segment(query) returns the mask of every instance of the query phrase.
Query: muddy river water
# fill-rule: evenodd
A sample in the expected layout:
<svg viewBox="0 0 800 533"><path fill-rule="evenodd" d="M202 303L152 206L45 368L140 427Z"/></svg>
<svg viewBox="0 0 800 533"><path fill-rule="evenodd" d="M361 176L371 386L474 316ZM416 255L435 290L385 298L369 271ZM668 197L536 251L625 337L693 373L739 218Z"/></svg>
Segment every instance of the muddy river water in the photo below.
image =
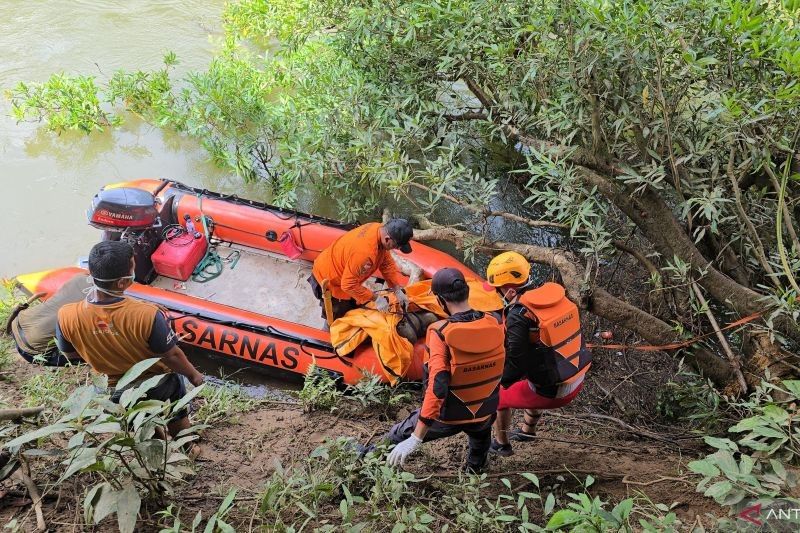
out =
<svg viewBox="0 0 800 533"><path fill-rule="evenodd" d="M124 127L116 131L90 134L70 133L59 136L44 131L35 124L17 123L10 113L10 103L4 96L0 104L0 221L2 231L0 255L0 277L9 277L18 273L72 264L97 240L97 231L86 224L85 211L93 195L103 184L139 177L168 177L214 189L230 190L241 185L206 161L206 154L196 143L128 118ZM43 81L55 72L90 74L101 80L118 69L159 68L165 50L174 50L180 59L175 75L202 68L208 63L219 37L223 0L138 0L134 2L119 0L51 0L38 2L3 0L0 5L0 86L5 91L21 81Z"/></svg>

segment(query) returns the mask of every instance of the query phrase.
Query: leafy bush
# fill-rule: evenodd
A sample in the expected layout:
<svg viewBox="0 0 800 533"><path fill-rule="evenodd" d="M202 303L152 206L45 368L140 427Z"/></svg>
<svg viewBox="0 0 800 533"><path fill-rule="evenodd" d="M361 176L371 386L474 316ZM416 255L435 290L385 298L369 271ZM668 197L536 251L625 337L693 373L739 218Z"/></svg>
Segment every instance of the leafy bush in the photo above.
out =
<svg viewBox="0 0 800 533"><path fill-rule="evenodd" d="M298 396L304 408L308 412L319 410L334 410L338 405L344 396L342 391L338 387L337 380L331 373L319 367L315 364L312 364L307 371L303 387Z"/></svg>
<svg viewBox="0 0 800 533"><path fill-rule="evenodd" d="M85 524L96 524L116 512L119 528L123 533L134 531L142 497L159 499L172 494L174 484L193 472L189 459L183 452L183 447L197 438L197 425L179 434L175 440L164 440L172 413L179 411L204 389L201 385L175 403L141 399L163 376L146 378L141 384L124 391L118 404L111 402L106 394L101 394L95 385L77 388L62 406L66 412L55 423L17 437L4 445L16 454L64 457L58 484L79 473L93 473L88 479L99 477L102 481L88 487L83 505ZM118 389L129 386L159 359L155 358L143 361L133 366L117 384ZM105 382L99 387L105 390Z"/></svg>
<svg viewBox="0 0 800 533"><path fill-rule="evenodd" d="M634 514L644 515L638 519L638 524L642 531L655 533L677 531L680 522L674 512L670 512L668 506L661 504L646 506L642 505L640 509L636 509L637 500L633 498L628 498L618 503L609 512L605 508L608 504L597 497L593 497L586 492L567 494L573 501L568 504L567 508L557 511L547 523L547 530L586 532L613 532L620 531L631 532L636 530L634 523Z"/></svg>
<svg viewBox="0 0 800 533"><path fill-rule="evenodd" d="M50 406L57 406L63 403L69 397L69 388L65 386L65 380L68 376L69 371L64 368L57 368L43 367L41 372L32 376L24 382L20 388L24 395L24 402L26 406L37 406L41 405Z"/></svg>
<svg viewBox="0 0 800 533"><path fill-rule="evenodd" d="M796 463L800 457L800 424L798 420L797 406L800 401L800 380L783 380L780 386L765 382L758 388L749 401L738 404L751 412L752 416L747 417L729 429L728 432L743 434L738 440L739 444L754 451L757 457L772 457L787 462ZM778 394L782 397L779 401L773 398Z"/></svg>
<svg viewBox="0 0 800 533"><path fill-rule="evenodd" d="M359 403L362 408L379 408L382 414L386 415L394 408L410 400L412 397L410 393L397 387L392 387L384 383L379 376L372 374L366 375L354 385L348 387L347 392L349 392L348 398Z"/></svg>
<svg viewBox="0 0 800 533"><path fill-rule="evenodd" d="M670 531L680 523L666 505L654 504L644 499L627 499L610 511L605 510L606 503L583 494L569 494L576 501L565 511L556 511L558 500L552 492L540 489L540 479L532 473L520 474L527 482L525 486L513 490L510 479L501 479L506 492L494 497L487 497L490 487L486 475L478 476L471 475L440 482L417 478L413 473L392 468L386 465L383 446L360 457L351 440L341 438L317 448L310 456L290 469L278 465L271 479L266 483L260 505L262 515L276 530L301 531L313 528L321 532L350 531L420 531L461 531L478 532L511 530L528 531L563 530L594 531L619 530L632 531L634 516L639 517L639 526L648 531ZM540 518L552 515L546 529L536 523ZM594 482L590 476L583 486L587 488Z"/></svg>
<svg viewBox="0 0 800 533"><path fill-rule="evenodd" d="M43 83L20 83L8 93L11 100L13 116L19 121L32 118L39 121L46 120L48 129L60 133L70 130L77 130L85 132L100 131L105 127L120 123L120 117L102 110L98 87L93 76L69 75L63 73L53 75Z"/></svg>
<svg viewBox="0 0 800 533"><path fill-rule="evenodd" d="M367 508L377 516L385 512L391 512L410 491L408 484L417 480L412 473L398 471L387 466L381 454L369 453L360 461L357 456L357 450L349 439L340 438L313 451L307 459L296 468L289 471L278 465L271 479L266 483L261 501L261 510L265 517L279 525L297 527L298 531L303 529L313 520L320 520L323 525L330 521L323 518L328 514L324 505L337 500L342 525L351 524L356 517L355 508Z"/></svg>
<svg viewBox="0 0 800 533"><path fill-rule="evenodd" d="M727 439L706 437L706 443L716 448L716 452L702 459L690 462L688 466L691 471L704 477L697 485L697 491L713 499L721 505L734 506L746 498L776 497L784 493L786 489L796 486L796 476L786 470L780 462L774 459L767 461L757 459L741 452L737 444Z"/></svg>
<svg viewBox="0 0 800 533"><path fill-rule="evenodd" d="M681 365L677 373L678 381L670 381L659 391L657 408L659 413L666 418L673 420L681 420L687 422L699 431L714 433L720 429L724 422L728 400L716 390L711 382Z"/></svg>

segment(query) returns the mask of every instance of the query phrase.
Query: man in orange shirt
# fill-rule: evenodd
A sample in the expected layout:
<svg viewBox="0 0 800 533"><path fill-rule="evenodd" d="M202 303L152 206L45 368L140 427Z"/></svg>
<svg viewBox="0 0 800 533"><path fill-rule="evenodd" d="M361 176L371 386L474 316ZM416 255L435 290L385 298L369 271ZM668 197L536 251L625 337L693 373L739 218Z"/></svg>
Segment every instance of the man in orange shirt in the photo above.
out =
<svg viewBox="0 0 800 533"><path fill-rule="evenodd" d="M321 285L324 280L328 279L333 305L333 319L339 318L349 311L374 300L378 311L387 312L389 307L388 297L379 295L362 284L378 270L394 291L399 301L404 307L409 301L402 290L405 280L389 252L395 248L406 254L412 252L409 242L413 236L413 229L406 219L391 219L386 224L374 223L364 224L342 235L320 254L314 262L312 273L308 280L323 309L322 316L326 319Z"/></svg>
<svg viewBox="0 0 800 533"><path fill-rule="evenodd" d="M504 331L501 322L493 315L474 310L468 304L469 288L461 271L446 267L435 274L432 281L432 291L450 317L429 326L426 339L427 359L425 366L425 393L422 407L391 429L386 438L395 447L388 456L388 463L399 466L423 443L465 432L469 438L467 471L477 473L485 468L491 443L491 427L496 415L500 384L505 360Z"/></svg>
<svg viewBox="0 0 800 533"><path fill-rule="evenodd" d="M185 395L184 377L197 387L204 382L204 377L188 360L177 343L177 338L162 312L156 305L125 296L124 292L133 282L135 265L131 246L121 241L105 241L94 245L89 256L89 272L94 284L94 294L79 302L64 305L58 312L56 331L56 342L61 352L68 357L80 356L96 373L108 376L108 386L114 388L121 377L138 362L153 357L162 359L146 372L145 376L165 374L158 384L146 393L145 398L168 402L176 402ZM190 426L188 412L184 409L174 414L168 425L168 431L172 437ZM114 389L110 400L118 402L124 390Z"/></svg>

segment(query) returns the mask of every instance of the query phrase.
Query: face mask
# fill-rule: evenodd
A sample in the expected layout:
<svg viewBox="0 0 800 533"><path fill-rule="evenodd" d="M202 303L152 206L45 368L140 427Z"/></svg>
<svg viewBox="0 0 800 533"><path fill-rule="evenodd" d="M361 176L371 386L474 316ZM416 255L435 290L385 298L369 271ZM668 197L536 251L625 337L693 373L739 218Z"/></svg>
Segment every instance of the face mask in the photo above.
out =
<svg viewBox="0 0 800 533"><path fill-rule="evenodd" d="M93 292L93 299L96 300L97 292L101 292L112 297L120 297L124 295L124 290L116 291L104 289L93 283L93 285L83 291L88 295ZM107 283L122 280L129 280L133 281L136 275L129 275L117 278L109 279L105 279L93 277L89 277L94 281L98 281Z"/></svg>

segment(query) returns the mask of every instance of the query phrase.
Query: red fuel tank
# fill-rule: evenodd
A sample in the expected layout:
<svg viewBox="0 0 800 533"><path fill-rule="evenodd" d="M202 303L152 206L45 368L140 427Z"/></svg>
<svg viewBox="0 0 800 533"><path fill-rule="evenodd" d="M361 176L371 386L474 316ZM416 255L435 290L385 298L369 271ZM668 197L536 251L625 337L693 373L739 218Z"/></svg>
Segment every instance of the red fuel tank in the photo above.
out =
<svg viewBox="0 0 800 533"><path fill-rule="evenodd" d="M194 269L206 253L207 247L206 237L201 234L197 239L187 232L175 238L166 240L161 243L153 254L151 258L156 271L159 275L182 281L188 280Z"/></svg>

